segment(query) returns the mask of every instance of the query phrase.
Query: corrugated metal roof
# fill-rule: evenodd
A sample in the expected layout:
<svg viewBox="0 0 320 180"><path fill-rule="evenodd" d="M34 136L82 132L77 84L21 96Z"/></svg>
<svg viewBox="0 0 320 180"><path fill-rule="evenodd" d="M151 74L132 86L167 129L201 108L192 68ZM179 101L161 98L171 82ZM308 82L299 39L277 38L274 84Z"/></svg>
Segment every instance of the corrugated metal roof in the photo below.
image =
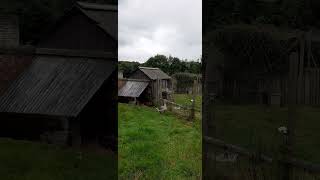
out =
<svg viewBox="0 0 320 180"><path fill-rule="evenodd" d="M139 97L144 90L145 90L149 83L148 82L134 81L130 81L130 80L125 83L125 84L118 92L118 96L125 97Z"/></svg>
<svg viewBox="0 0 320 180"><path fill-rule="evenodd" d="M118 39L118 19L117 6L89 3L78 2L81 11L86 14L89 18L97 22L100 27L109 34L115 39Z"/></svg>
<svg viewBox="0 0 320 180"><path fill-rule="evenodd" d="M158 68L143 67L139 67L139 69L151 79L153 80L160 79L170 79L171 77L169 76L161 70Z"/></svg>
<svg viewBox="0 0 320 180"><path fill-rule="evenodd" d="M38 114L62 116L69 116L73 117L77 116L103 83L110 75L114 71L116 64L111 61L97 60L85 58L66 57L56 56L38 56L32 63L28 69L23 72L20 76L8 89L0 98L0 112L20 113L29 114Z"/></svg>

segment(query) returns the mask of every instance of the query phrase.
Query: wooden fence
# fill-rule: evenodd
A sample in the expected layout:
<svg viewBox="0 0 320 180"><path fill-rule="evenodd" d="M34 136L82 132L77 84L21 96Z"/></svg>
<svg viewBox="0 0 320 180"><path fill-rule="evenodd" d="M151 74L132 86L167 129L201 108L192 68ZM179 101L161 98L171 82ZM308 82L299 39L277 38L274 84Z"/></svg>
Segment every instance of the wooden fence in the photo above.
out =
<svg viewBox="0 0 320 180"><path fill-rule="evenodd" d="M194 92L198 95L201 95L202 93L202 83L200 79L197 79L195 83L191 84L188 86L179 86L177 80L173 79L172 81L173 91L178 94L193 94Z"/></svg>
<svg viewBox="0 0 320 180"><path fill-rule="evenodd" d="M319 97L320 69L302 69L299 65L299 58L298 53L292 53L290 57L290 70L287 77L282 79L266 82L258 82L258 86L266 86L269 90L278 89L283 96L283 100L288 106L288 115L284 123L287 129L280 144L276 146L275 152L272 157L266 155L261 152L252 149L248 149L232 144L220 140L217 134L219 125L216 113L216 93L213 89L209 89L211 83L205 81L204 95L203 108L203 170L204 179L227 179L270 180L276 179L287 180L320 180L320 165L302 160L302 157L296 157L295 151L297 138L296 133L297 127L297 116L298 104L305 104L316 105L320 104ZM221 162L221 159L218 160L217 155L232 153L238 158L231 163ZM235 85L229 89L235 96L243 92L247 93L249 90L242 87L249 87L246 85ZM229 176L220 176L219 171L221 169ZM271 144L265 144L265 146L271 146ZM243 167L250 167L244 170ZM254 144L254 146L259 146L259 144ZM270 132L270 137L272 136L272 132Z"/></svg>
<svg viewBox="0 0 320 180"><path fill-rule="evenodd" d="M288 104L288 100L289 84L288 77L287 76L277 79L264 79L255 81L255 84L250 84L246 81L229 80L224 81L223 86L223 93L232 98L240 98L245 99L249 104L254 102L259 103L263 103L263 92L274 93L279 93L281 100L281 104L285 105ZM297 104L306 105L320 105L320 68L306 68L301 76L297 81Z"/></svg>

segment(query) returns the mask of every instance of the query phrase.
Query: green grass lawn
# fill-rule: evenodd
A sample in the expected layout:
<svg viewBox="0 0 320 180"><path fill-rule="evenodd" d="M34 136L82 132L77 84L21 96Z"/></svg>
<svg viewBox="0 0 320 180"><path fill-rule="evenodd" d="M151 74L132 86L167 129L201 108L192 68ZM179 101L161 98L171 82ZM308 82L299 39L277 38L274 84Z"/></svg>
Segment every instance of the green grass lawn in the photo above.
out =
<svg viewBox="0 0 320 180"><path fill-rule="evenodd" d="M288 117L288 112L287 108L267 108L263 106L244 106L222 105L218 105L215 110L217 130L217 137L229 143L235 144L252 150L257 150L269 155L274 155L279 152L279 148L283 143L283 135L278 132L278 127L286 125L286 121ZM319 131L320 127L320 108L312 107L299 107L296 116L296 134L294 151L295 157L301 159L317 163L320 163L320 135Z"/></svg>
<svg viewBox="0 0 320 180"><path fill-rule="evenodd" d="M178 104L185 106L191 106L192 102L191 103L192 97L192 95L190 94L174 94L174 101ZM202 96L198 95L196 97L195 107L197 110L201 110L202 102Z"/></svg>
<svg viewBox="0 0 320 180"><path fill-rule="evenodd" d="M0 138L0 179L3 180L94 180L117 179L117 172L115 171L117 167L116 157L110 153L89 153L83 152L81 159L79 153L75 150L63 148L45 144L36 143L21 141L17 141Z"/></svg>
<svg viewBox="0 0 320 180"><path fill-rule="evenodd" d="M200 120L193 122L189 122L185 120L177 118L176 116L170 113L160 114L153 108L123 104L119 104L119 175L120 179L201 179L201 163L202 159L201 140L201 131Z"/></svg>

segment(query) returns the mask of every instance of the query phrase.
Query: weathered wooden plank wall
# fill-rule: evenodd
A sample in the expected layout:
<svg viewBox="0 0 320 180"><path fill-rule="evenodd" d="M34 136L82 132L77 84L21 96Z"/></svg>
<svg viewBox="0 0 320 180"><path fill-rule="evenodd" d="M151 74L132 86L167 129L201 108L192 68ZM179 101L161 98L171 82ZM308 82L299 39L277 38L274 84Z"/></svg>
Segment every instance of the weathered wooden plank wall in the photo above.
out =
<svg viewBox="0 0 320 180"><path fill-rule="evenodd" d="M288 89L289 91L288 76L283 77L278 79L273 79L265 80L267 79L257 80L254 87L249 87L247 82L238 80L227 80L223 82L223 91L225 95L234 99L249 97L248 101L252 102L261 103L262 101L262 92L281 93L281 104L288 104ZM297 103L301 105L320 105L320 68L305 68L304 73L297 82ZM254 98L254 92L257 95Z"/></svg>

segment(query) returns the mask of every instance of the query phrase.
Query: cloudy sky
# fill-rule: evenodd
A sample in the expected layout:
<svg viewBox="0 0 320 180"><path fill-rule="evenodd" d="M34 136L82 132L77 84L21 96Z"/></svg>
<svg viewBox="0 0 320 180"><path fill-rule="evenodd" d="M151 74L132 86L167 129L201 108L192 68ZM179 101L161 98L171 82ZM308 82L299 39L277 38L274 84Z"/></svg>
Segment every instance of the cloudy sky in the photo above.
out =
<svg viewBox="0 0 320 180"><path fill-rule="evenodd" d="M202 49L202 0L119 0L119 60L126 60L144 62L150 57L159 54L169 55L181 58L182 59L195 60L200 58Z"/></svg>

